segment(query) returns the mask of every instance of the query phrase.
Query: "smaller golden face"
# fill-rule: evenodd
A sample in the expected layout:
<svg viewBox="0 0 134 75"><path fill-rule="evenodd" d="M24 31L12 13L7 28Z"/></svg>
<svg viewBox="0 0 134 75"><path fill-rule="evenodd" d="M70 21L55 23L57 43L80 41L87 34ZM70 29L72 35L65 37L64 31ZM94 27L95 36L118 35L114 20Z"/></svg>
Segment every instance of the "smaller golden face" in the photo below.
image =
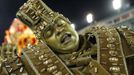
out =
<svg viewBox="0 0 134 75"><path fill-rule="evenodd" d="M49 27L48 29L44 31L44 37L47 44L57 52L62 53L68 53L72 52L77 49L79 43L78 39L79 41L79 38L77 32L71 27L69 23L64 20L60 18L58 19L54 22L54 23L53 27Z"/></svg>

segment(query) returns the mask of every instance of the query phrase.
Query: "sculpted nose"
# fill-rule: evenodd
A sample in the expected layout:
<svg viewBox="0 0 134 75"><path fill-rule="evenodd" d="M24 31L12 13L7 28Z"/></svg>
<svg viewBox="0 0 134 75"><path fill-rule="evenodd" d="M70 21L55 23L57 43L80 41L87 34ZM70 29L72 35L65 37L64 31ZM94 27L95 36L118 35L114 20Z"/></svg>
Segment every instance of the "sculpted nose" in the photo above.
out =
<svg viewBox="0 0 134 75"><path fill-rule="evenodd" d="M57 35L60 35L64 30L64 28L58 28L56 29Z"/></svg>
<svg viewBox="0 0 134 75"><path fill-rule="evenodd" d="M56 28L57 33L58 32L60 32L64 31L64 28L63 27L60 27Z"/></svg>

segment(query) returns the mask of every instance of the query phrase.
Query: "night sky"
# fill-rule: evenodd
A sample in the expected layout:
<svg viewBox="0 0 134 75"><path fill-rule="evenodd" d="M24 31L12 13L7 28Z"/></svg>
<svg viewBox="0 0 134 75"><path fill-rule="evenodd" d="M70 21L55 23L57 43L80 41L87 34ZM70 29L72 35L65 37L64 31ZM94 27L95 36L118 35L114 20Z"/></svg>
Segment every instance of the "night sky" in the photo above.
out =
<svg viewBox="0 0 134 75"><path fill-rule="evenodd" d="M87 14L91 12L92 13L95 15L95 20L98 21L100 20L108 17L111 16L112 13L116 13L115 12L112 7L112 0L43 0L52 10L57 11L63 14L64 16L69 18L71 22L75 23L76 25L76 30L78 30L88 25L88 24L85 19ZM22 4L28 0L0 0L0 45L3 40L5 34L5 30L8 29L13 19L14 17L15 19L15 15L17 11ZM124 7L127 6L128 4L131 6L133 6L134 4L134 0L124 0L123 10L127 8Z"/></svg>

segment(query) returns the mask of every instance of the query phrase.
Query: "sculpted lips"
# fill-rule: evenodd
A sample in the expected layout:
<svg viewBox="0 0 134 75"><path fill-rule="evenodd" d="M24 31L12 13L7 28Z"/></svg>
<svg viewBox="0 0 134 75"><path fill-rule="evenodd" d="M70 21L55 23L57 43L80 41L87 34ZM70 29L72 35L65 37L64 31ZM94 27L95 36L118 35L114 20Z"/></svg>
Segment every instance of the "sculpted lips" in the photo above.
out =
<svg viewBox="0 0 134 75"><path fill-rule="evenodd" d="M66 33L66 34L62 36L61 43L66 44L71 41L71 34Z"/></svg>

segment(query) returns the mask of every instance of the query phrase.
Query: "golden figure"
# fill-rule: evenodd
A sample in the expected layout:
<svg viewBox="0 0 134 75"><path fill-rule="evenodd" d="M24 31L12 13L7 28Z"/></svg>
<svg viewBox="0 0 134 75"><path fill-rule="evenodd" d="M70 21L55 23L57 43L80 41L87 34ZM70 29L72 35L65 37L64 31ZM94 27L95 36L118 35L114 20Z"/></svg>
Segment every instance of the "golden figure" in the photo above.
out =
<svg viewBox="0 0 134 75"><path fill-rule="evenodd" d="M17 16L22 22L30 27L39 41L37 45L28 45L22 52L21 60L25 66L25 70L27 71L28 75L133 75L132 68L130 70L129 65L133 66L131 65L133 64L125 60L128 59L133 59L134 50L133 52L134 38L133 40L134 35L133 31L128 30L128 29L112 27L103 26L99 26L91 27L82 35L78 35L74 29L70 26L71 22L66 18L62 15L58 13L53 11L41 0L28 0L19 10L17 13Z"/></svg>

